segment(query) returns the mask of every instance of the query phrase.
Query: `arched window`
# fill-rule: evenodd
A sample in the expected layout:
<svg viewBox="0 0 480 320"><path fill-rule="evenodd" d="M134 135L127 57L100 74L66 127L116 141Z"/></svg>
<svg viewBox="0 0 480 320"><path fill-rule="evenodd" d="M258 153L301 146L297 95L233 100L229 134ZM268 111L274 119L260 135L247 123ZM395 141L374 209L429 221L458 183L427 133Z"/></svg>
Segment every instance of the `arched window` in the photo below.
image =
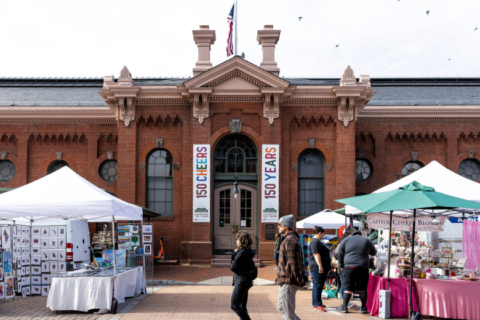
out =
<svg viewBox="0 0 480 320"><path fill-rule="evenodd" d="M409 161L403 166L402 171L402 177L403 177L407 176L416 171L424 167L423 163L422 163L419 161Z"/></svg>
<svg viewBox="0 0 480 320"><path fill-rule="evenodd" d="M69 165L66 161L62 160L55 160L50 164L48 168L47 173L50 174L58 170L63 167L69 167Z"/></svg>
<svg viewBox="0 0 480 320"><path fill-rule="evenodd" d="M214 154L215 159L215 163L214 167L215 173L257 173L257 153L255 145L251 139L239 134L235 134L227 136L217 144Z"/></svg>
<svg viewBox="0 0 480 320"><path fill-rule="evenodd" d="M156 149L148 156L147 177L147 187L146 198L147 208L155 211L165 216L173 216L173 158L169 151L162 149Z"/></svg>
<svg viewBox="0 0 480 320"><path fill-rule="evenodd" d="M475 181L479 180L480 174L480 162L476 159L465 159L460 163L459 168L459 174L464 177L471 180Z"/></svg>
<svg viewBox="0 0 480 320"><path fill-rule="evenodd" d="M371 163L366 159L356 159L355 164L356 181L359 182L364 182L370 179L373 173L373 167Z"/></svg>
<svg viewBox="0 0 480 320"><path fill-rule="evenodd" d="M99 170L99 174L102 180L106 182L116 182L117 180L117 160L105 160L100 166Z"/></svg>
<svg viewBox="0 0 480 320"><path fill-rule="evenodd" d="M320 151L316 149L306 149L299 155L298 164L298 216L309 216L324 210L324 158Z"/></svg>

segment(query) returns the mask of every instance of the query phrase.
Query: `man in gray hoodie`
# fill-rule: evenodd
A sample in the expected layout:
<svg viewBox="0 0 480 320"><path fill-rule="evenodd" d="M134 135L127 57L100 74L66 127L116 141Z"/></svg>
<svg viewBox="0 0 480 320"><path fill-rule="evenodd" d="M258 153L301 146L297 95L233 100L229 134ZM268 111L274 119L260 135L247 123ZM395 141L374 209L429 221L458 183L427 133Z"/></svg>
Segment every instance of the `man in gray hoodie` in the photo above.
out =
<svg viewBox="0 0 480 320"><path fill-rule="evenodd" d="M364 314L368 313L366 306L367 298L367 289L369 278L369 260L370 256L374 256L377 252L374 245L370 239L361 236L361 231L353 231L353 236L347 238L342 241L338 249L338 261L340 269L343 269L342 274L344 291L343 298L343 305L336 310L343 313L348 313L348 309L347 307L353 293L353 292L357 292L362 303L360 313Z"/></svg>

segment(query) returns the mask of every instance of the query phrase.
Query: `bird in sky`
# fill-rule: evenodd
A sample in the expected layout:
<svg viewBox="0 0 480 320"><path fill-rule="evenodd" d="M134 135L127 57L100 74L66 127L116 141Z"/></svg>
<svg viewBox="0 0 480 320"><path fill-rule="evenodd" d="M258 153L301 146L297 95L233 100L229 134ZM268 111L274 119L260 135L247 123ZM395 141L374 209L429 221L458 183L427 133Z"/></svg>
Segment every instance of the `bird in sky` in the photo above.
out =
<svg viewBox="0 0 480 320"><path fill-rule="evenodd" d="M478 26L475 26L477 27L473 30L476 31L478 30Z"/></svg>
<svg viewBox="0 0 480 320"><path fill-rule="evenodd" d="M429 15L430 11L428 10L426 11L427 17Z"/></svg>
<svg viewBox="0 0 480 320"><path fill-rule="evenodd" d="M336 45L335 49L339 47L339 45Z"/></svg>
<svg viewBox="0 0 480 320"><path fill-rule="evenodd" d="M304 17L299 17L299 21L302 21L300 20Z"/></svg>
<svg viewBox="0 0 480 320"><path fill-rule="evenodd" d="M450 59L449 57L448 61L452 60Z"/></svg>

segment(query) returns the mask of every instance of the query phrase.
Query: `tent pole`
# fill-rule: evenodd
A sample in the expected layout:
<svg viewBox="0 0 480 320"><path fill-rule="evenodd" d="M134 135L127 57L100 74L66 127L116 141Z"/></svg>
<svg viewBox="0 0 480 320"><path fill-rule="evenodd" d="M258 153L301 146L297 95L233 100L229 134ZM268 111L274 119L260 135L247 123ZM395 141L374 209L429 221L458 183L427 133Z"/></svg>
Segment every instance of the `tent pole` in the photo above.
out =
<svg viewBox="0 0 480 320"><path fill-rule="evenodd" d="M112 242L113 246L112 250L113 254L113 259L114 275L114 279L115 281L116 273L116 262L115 245L115 232L114 221L114 217L112 214Z"/></svg>
<svg viewBox="0 0 480 320"><path fill-rule="evenodd" d="M147 294L146 287L146 276L145 259L145 252L143 252L143 275L145 283L145 288L141 288L143 289L145 294ZM144 244L143 239L143 212L142 215L141 225L142 231L141 232L142 236L142 240L141 243L143 243ZM152 287L152 294L153 292L153 285ZM153 231L153 225L152 227L152 233ZM153 253L153 249L152 251L152 255L154 255ZM143 250L146 247L144 246ZM152 242L152 246L153 248L153 244ZM153 239L153 236L152 237Z"/></svg>
<svg viewBox="0 0 480 320"><path fill-rule="evenodd" d="M411 317L413 308L413 284L414 264L414 247L416 220L416 209L414 209L413 218L413 224L411 236L411 255L410 282L409 303L409 317Z"/></svg>
<svg viewBox="0 0 480 320"><path fill-rule="evenodd" d="M392 235L392 227L393 211L390 211L389 231L389 241L388 245L387 268L387 290L389 290L390 280L390 261L391 253Z"/></svg>

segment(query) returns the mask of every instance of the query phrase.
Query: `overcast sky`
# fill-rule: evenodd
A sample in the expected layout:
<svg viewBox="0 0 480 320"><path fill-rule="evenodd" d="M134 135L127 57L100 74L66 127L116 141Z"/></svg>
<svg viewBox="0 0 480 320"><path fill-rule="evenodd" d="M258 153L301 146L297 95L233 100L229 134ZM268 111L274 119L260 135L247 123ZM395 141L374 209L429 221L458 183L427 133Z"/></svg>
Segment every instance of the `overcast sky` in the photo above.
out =
<svg viewBox="0 0 480 320"><path fill-rule="evenodd" d="M247 60L259 65L262 58L262 51L256 40L257 31L268 23L281 30L280 40L276 48L276 59L282 77L340 77L347 65L351 65L356 75L368 74L372 77L480 77L480 30L473 31L480 23L480 0L252 0L239 0L239 53L244 52ZM197 58L197 51L191 31L206 23L216 32L216 41L211 50L213 66L227 60L225 49L228 31L227 17L232 4L232 0L114 0L0 0L0 77L101 77L114 74L117 78L121 69L126 64L134 77L190 77Z"/></svg>

